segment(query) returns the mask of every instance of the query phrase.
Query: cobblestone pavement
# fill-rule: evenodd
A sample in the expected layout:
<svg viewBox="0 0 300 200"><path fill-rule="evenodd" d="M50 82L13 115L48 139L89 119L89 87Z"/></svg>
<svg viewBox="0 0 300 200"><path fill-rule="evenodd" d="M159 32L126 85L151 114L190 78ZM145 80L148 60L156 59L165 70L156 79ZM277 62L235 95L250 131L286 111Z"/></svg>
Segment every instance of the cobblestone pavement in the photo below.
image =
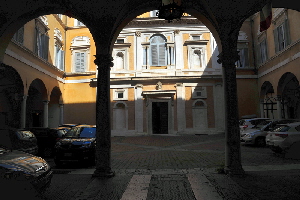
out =
<svg viewBox="0 0 300 200"><path fill-rule="evenodd" d="M94 166L67 165L63 168L57 169L54 164L52 159L46 159L53 166L54 174L51 186L40 198L49 200L66 199L72 199L81 200L86 199L137 200L146 199L167 200L180 199L185 200L203 199L207 200L224 199L299 199L300 193L299 187L300 169L300 160L286 159L282 156L274 154L270 149L241 145L242 163L247 175L243 177L230 177L226 175L217 173L217 169L223 167L225 156L225 140L223 134L215 135L201 135L179 136L162 135L121 137L112 137L112 169L117 173L115 177L108 179L99 179L91 177L94 171Z"/></svg>

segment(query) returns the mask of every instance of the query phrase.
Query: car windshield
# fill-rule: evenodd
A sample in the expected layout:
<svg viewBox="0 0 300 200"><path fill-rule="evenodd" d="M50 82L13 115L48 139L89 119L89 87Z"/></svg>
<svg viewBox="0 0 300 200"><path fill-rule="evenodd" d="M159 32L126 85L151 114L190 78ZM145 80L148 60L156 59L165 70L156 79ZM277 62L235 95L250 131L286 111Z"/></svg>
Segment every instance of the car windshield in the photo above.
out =
<svg viewBox="0 0 300 200"><path fill-rule="evenodd" d="M281 126L277 126L271 131L274 132L284 132L288 131L291 127L286 125L279 125Z"/></svg>
<svg viewBox="0 0 300 200"><path fill-rule="evenodd" d="M94 127L76 127L71 129L66 133L65 137L69 137L84 138L91 138L96 137L96 128Z"/></svg>
<svg viewBox="0 0 300 200"><path fill-rule="evenodd" d="M266 125L270 123L270 121L263 121L261 122L253 127L253 128L257 129L261 129Z"/></svg>

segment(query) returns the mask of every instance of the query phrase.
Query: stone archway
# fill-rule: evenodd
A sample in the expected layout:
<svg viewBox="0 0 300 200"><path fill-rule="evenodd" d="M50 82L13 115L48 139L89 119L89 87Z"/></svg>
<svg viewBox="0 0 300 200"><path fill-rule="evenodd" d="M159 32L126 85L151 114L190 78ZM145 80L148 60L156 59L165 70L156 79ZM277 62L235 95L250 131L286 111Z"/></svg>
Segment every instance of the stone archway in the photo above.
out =
<svg viewBox="0 0 300 200"><path fill-rule="evenodd" d="M24 93L23 84L23 83L19 74L15 69L9 66L2 63L0 65L0 101L0 124L2 128L7 126L16 128L20 128L20 122L21 124L20 118L22 98Z"/></svg>
<svg viewBox="0 0 300 200"><path fill-rule="evenodd" d="M289 72L283 74L279 81L277 89L277 94L280 95L281 103L281 117L284 119L295 119L300 117L300 91L299 82L297 78L293 73Z"/></svg>
<svg viewBox="0 0 300 200"><path fill-rule="evenodd" d="M260 101L261 117L265 117L267 118L274 119L278 117L277 103L277 99L274 95L274 91L273 86L269 81L265 81L261 87L260 96Z"/></svg>
<svg viewBox="0 0 300 200"><path fill-rule="evenodd" d="M61 118L63 117L61 111L62 107L60 106L64 105L61 103L61 97L62 95L60 90L58 87L54 87L51 93L50 98L48 110L49 117L48 118L48 123L49 127L58 127L61 122Z"/></svg>
<svg viewBox="0 0 300 200"><path fill-rule="evenodd" d="M48 117L48 113L49 112L45 113L45 105L49 106L48 105L47 94L47 90L43 81L39 79L34 79L36 80L33 80L29 87L27 100L26 103L26 127L43 127L45 122L48 118L44 117L47 115Z"/></svg>

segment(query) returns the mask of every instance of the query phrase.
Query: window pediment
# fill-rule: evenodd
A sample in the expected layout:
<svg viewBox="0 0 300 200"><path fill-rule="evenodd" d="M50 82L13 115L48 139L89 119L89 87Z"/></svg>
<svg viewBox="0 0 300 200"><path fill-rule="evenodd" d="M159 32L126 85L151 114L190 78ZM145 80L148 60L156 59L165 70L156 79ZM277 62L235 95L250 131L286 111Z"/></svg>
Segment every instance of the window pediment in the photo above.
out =
<svg viewBox="0 0 300 200"><path fill-rule="evenodd" d="M191 45L208 45L206 44L210 41L208 40L197 40L199 41L195 40L188 40L184 42L184 46Z"/></svg>
<svg viewBox="0 0 300 200"><path fill-rule="evenodd" d="M73 46L73 48L77 47L78 48L90 47L90 38L86 36L78 36L74 38L73 39L71 43L71 49Z"/></svg>

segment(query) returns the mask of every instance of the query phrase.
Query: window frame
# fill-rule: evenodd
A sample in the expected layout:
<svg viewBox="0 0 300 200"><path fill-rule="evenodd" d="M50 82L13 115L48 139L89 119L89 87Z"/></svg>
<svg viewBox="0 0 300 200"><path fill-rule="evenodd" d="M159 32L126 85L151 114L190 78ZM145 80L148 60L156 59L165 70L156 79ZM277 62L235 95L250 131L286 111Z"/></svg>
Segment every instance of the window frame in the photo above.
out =
<svg viewBox="0 0 300 200"><path fill-rule="evenodd" d="M124 100L128 100L128 88L119 88L117 89L113 89L113 100L115 101ZM118 94L121 93L123 94L123 97L121 98L119 98Z"/></svg>

